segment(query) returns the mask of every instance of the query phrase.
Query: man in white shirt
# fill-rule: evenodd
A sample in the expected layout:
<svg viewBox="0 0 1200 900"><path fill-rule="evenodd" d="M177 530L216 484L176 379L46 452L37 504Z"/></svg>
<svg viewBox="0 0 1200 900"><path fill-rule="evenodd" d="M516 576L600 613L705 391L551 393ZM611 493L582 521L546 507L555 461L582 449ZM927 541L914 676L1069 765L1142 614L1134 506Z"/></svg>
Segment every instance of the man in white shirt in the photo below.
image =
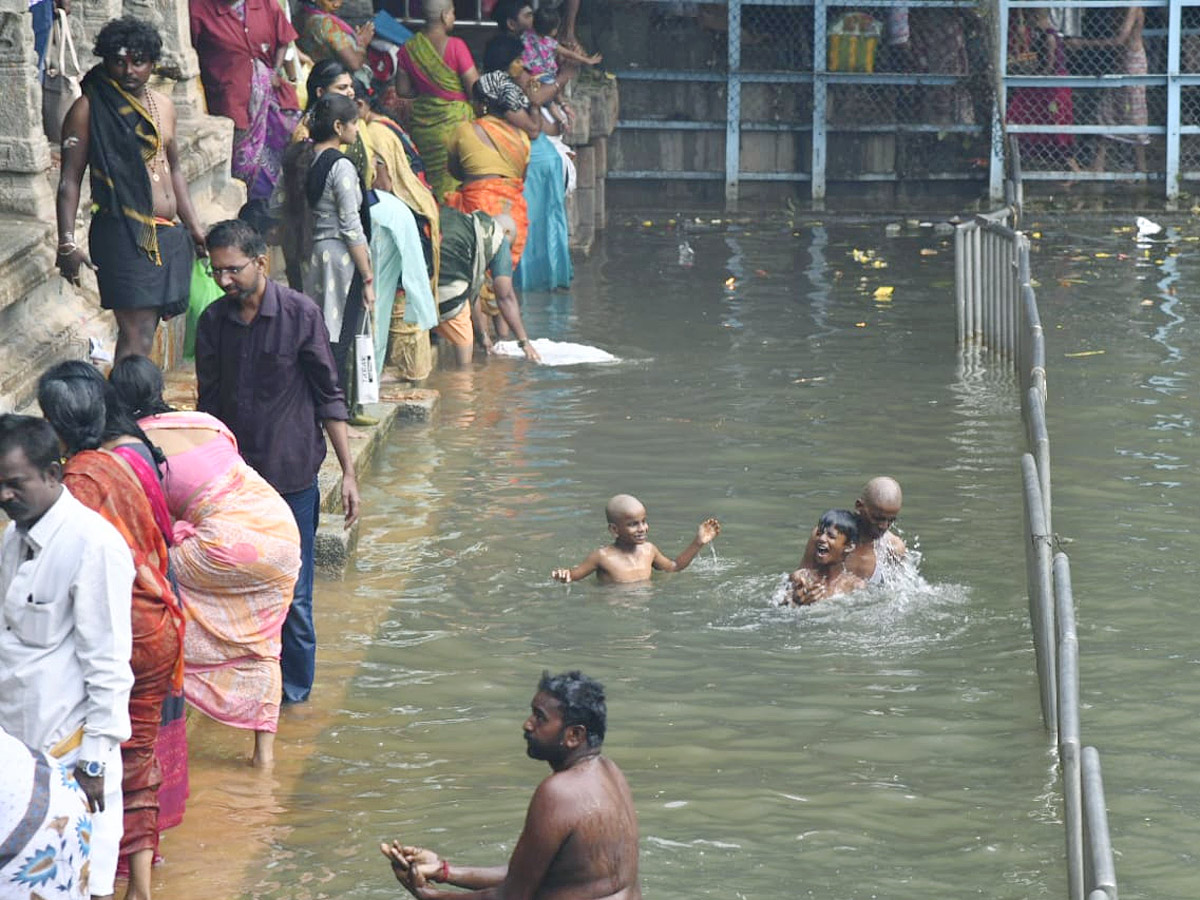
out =
<svg viewBox="0 0 1200 900"><path fill-rule="evenodd" d="M133 679L131 667L131 596L134 568L128 544L108 522L75 499L63 485L57 437L45 420L10 414L0 416L0 507L11 520L0 542L0 596L3 606L3 628L0 632L0 725L18 740L71 766L93 812L90 887L93 898L112 895L123 815L120 743L130 737L129 697Z"/></svg>

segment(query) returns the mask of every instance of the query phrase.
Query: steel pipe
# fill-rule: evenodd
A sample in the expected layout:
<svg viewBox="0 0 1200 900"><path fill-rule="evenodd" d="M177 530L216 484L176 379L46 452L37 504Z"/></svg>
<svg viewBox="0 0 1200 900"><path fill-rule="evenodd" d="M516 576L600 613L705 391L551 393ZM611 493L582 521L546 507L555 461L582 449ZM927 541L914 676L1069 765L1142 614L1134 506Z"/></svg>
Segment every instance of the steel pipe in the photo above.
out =
<svg viewBox="0 0 1200 900"><path fill-rule="evenodd" d="M1085 832L1087 877L1091 898L1098 896L1104 900L1118 900L1114 861L1108 825L1106 804L1098 750L1091 746L1083 748L1081 755L1081 766Z"/></svg>
<svg viewBox="0 0 1200 900"><path fill-rule="evenodd" d="M1026 525L1026 553L1029 608L1039 681L1044 724L1052 733L1057 731L1057 697L1050 552L1050 539L1044 524L1044 510L1040 493L1040 482L1033 456L1026 452L1021 459Z"/></svg>

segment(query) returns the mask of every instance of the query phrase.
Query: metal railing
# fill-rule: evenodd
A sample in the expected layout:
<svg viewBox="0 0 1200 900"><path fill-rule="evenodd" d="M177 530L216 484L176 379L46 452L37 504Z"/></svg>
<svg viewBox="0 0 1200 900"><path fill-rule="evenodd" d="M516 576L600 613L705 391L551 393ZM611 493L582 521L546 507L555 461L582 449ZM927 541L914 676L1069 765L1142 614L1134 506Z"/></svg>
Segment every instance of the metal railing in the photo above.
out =
<svg viewBox="0 0 1200 900"><path fill-rule="evenodd" d="M459 0L455 3L456 21L458 25L485 27L495 27L496 23L491 19L489 10L485 8L484 0ZM392 6L397 19L409 24L422 25L424 21L423 3L419 0L394 0Z"/></svg>
<svg viewBox="0 0 1200 900"><path fill-rule="evenodd" d="M1046 423L1046 377L1044 336L1031 279L1028 238L1014 227L1019 208L1007 207L957 225L955 239L957 330L960 348L978 347L993 358L1009 360L1018 374L1027 449L1019 461L1023 485L1027 587L1043 720L1048 731L1056 736L1063 791L1069 900L1117 900L1117 886L1098 751L1081 743L1078 643L1069 559L1064 552L1054 553L1055 537L1052 526L1049 434Z"/></svg>
<svg viewBox="0 0 1200 900"><path fill-rule="evenodd" d="M654 102L623 113L617 129L634 134L672 132L685 137L672 159L670 154L615 154L611 179L724 181L726 200L735 202L743 182L806 182L813 202L823 203L829 182L948 181L983 182L987 174L975 161L989 156L991 87L980 100L980 73L972 71L966 48L983 29L975 0L888 0L863 5L853 0L721 0L703 5L666 0L641 0L623 6L623 15L641 17L654 38L642 55L624 60L619 44L601 48L623 82L655 86ZM901 14L904 40L897 42L885 26L889 11ZM671 106L680 84L705 86L685 104ZM869 20L872 31L846 32L848 19L858 24ZM910 42L908 19L910 7L914 14ZM990 32L978 37L990 43Z"/></svg>

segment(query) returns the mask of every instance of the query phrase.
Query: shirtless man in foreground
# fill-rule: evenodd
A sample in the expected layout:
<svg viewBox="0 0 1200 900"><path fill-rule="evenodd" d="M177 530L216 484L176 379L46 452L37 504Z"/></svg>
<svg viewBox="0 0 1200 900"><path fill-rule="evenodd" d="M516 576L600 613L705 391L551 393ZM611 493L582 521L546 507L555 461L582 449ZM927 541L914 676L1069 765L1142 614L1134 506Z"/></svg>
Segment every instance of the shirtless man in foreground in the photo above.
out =
<svg viewBox="0 0 1200 900"><path fill-rule="evenodd" d="M452 900L464 897L507 900L638 900L642 897L638 876L638 826L630 789L618 766L600 753L606 727L606 705L603 685L576 671L553 676L544 671L523 728L529 757L548 762L553 772L535 789L521 834L507 866L485 868L453 865L432 851L394 841L381 844L381 851L389 860L397 878L417 900ZM430 886L431 881L468 889L463 893Z"/></svg>
<svg viewBox="0 0 1200 900"><path fill-rule="evenodd" d="M890 529L900 514L902 502L901 488L896 480L887 476L879 476L868 481L854 505L854 511L858 526L858 542L846 557L845 564L847 571L870 584L883 583L886 568L899 562L907 552L904 541ZM804 570L813 568L815 560L815 545L819 530L815 529L807 542L801 566Z"/></svg>
<svg viewBox="0 0 1200 900"><path fill-rule="evenodd" d="M620 494L611 498L606 506L607 527L614 538L613 544L594 551L579 565L571 569L561 568L551 571L552 580L567 583L580 580L595 572L601 584L637 582L649 580L653 570L672 572L682 571L688 566L702 547L716 538L720 532L720 524L716 518L708 518L700 524L696 537L684 551L673 560L667 557L652 543L647 540L649 528L645 506L632 495Z"/></svg>

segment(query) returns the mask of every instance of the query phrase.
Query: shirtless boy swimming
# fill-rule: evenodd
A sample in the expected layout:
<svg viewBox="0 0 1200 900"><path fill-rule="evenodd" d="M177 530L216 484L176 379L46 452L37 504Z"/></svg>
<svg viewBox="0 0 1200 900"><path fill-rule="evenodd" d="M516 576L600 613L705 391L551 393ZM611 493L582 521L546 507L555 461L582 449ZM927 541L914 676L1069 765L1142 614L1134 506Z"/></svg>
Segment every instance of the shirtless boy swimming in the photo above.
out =
<svg viewBox="0 0 1200 900"><path fill-rule="evenodd" d="M560 568L552 571L552 579L567 583L585 578L595 571L601 584L637 582L648 580L655 569L670 572L681 571L689 565L702 547L716 538L720 532L720 524L716 518L708 518L700 524L696 536L686 549L673 560L665 556L647 537L649 528L644 505L631 495L621 494L613 497L606 506L607 527L614 537L614 544L595 550L579 565L572 569Z"/></svg>
<svg viewBox="0 0 1200 900"><path fill-rule="evenodd" d="M808 605L822 599L848 593L866 585L866 581L850 572L846 566L846 559L857 543L858 529L855 515L848 510L832 509L822 515L815 530L813 540L813 555L811 565L798 569L789 576L792 593L786 602L795 605Z"/></svg>

